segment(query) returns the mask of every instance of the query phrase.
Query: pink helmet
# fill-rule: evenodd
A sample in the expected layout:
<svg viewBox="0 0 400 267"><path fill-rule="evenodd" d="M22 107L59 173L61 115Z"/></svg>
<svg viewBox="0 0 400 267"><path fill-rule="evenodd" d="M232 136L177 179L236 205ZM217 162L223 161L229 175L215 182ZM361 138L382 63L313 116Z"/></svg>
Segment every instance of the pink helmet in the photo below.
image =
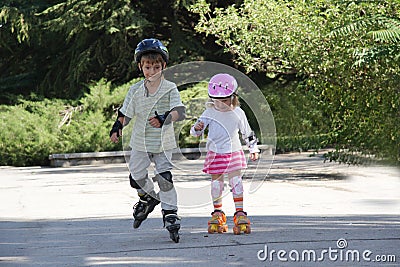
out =
<svg viewBox="0 0 400 267"><path fill-rule="evenodd" d="M236 79L232 76L228 74L224 73L220 73L213 76L210 80L208 86L208 91L209 97L214 98L226 98L232 96L235 92L238 86Z"/></svg>

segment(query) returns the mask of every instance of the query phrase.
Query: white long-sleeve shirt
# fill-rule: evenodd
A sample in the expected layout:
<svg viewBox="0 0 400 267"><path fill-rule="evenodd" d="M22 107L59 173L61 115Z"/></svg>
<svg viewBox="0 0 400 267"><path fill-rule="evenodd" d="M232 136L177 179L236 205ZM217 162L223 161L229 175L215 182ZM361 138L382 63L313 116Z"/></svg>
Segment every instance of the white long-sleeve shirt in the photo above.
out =
<svg viewBox="0 0 400 267"><path fill-rule="evenodd" d="M203 130L199 131L195 130L193 125L190 132L192 136L199 136L203 134L204 130L208 127L208 134L206 148L210 151L217 153L230 153L238 151L242 149L242 147L239 136L239 130L242 135L243 141L253 133L251 129L244 111L239 107L235 107L233 110L224 112L219 111L214 108L207 108L200 117L198 121L202 121L204 124ZM248 147L251 153L258 153L259 151L256 142Z"/></svg>

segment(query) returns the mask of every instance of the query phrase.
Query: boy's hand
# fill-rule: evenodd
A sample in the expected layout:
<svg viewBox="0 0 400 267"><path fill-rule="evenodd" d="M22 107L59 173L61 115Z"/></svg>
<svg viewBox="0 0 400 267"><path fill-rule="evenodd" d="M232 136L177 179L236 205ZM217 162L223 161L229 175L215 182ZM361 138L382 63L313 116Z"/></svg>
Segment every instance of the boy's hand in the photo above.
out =
<svg viewBox="0 0 400 267"><path fill-rule="evenodd" d="M161 128L162 126L162 125L158 119L156 119L158 118L154 116L152 117L148 120L150 125L153 127L157 128Z"/></svg>
<svg viewBox="0 0 400 267"><path fill-rule="evenodd" d="M110 136L110 140L114 143L118 143L119 141L119 136L121 136L122 136L122 132L123 131L119 130L119 135L116 132L114 133Z"/></svg>
<svg viewBox="0 0 400 267"><path fill-rule="evenodd" d="M157 128L161 128L164 124L167 125L171 123L172 117L170 114L170 111L165 112L165 113L160 115L156 110L155 112L155 116L151 117L149 120L150 125L153 127ZM158 122L158 123L155 121L156 119Z"/></svg>
<svg viewBox="0 0 400 267"><path fill-rule="evenodd" d="M252 153L250 154L250 158L252 161L256 161L259 157L259 153Z"/></svg>
<svg viewBox="0 0 400 267"><path fill-rule="evenodd" d="M204 123L201 121L199 121L195 124L194 128L196 131L200 131L203 130L204 126Z"/></svg>
<svg viewBox="0 0 400 267"><path fill-rule="evenodd" d="M122 130L123 126L121 122L117 119L114 124L110 132L110 140L115 143L118 143L119 139L119 138L117 137L122 136Z"/></svg>

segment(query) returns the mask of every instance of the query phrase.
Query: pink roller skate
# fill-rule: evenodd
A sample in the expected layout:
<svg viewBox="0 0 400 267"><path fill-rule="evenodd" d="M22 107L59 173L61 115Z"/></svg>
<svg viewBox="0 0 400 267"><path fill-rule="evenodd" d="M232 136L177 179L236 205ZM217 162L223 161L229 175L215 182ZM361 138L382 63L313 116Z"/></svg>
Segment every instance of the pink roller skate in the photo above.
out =
<svg viewBox="0 0 400 267"><path fill-rule="evenodd" d="M208 222L208 233L212 234L213 233L221 233L226 232L228 231L228 227L226 223L226 217L225 213L221 210L215 210L215 211L211 213L212 217Z"/></svg>
<svg viewBox="0 0 400 267"><path fill-rule="evenodd" d="M235 212L233 220L234 220L234 224L233 231L235 235L237 235L241 234L241 232L248 234L251 234L250 221L247 216L247 213L243 211L238 211L236 212Z"/></svg>

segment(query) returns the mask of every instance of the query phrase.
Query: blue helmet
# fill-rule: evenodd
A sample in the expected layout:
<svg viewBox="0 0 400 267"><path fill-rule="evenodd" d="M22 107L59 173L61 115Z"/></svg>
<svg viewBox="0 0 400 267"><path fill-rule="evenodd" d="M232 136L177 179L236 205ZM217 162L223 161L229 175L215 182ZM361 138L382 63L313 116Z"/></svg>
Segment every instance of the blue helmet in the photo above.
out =
<svg viewBox="0 0 400 267"><path fill-rule="evenodd" d="M164 46L162 42L157 39L151 38L149 39L145 39L140 42L137 46L135 50L134 58L135 62L140 63L141 59L141 58L145 53L154 52L159 53L163 58L166 63L168 63L169 55L167 48Z"/></svg>

